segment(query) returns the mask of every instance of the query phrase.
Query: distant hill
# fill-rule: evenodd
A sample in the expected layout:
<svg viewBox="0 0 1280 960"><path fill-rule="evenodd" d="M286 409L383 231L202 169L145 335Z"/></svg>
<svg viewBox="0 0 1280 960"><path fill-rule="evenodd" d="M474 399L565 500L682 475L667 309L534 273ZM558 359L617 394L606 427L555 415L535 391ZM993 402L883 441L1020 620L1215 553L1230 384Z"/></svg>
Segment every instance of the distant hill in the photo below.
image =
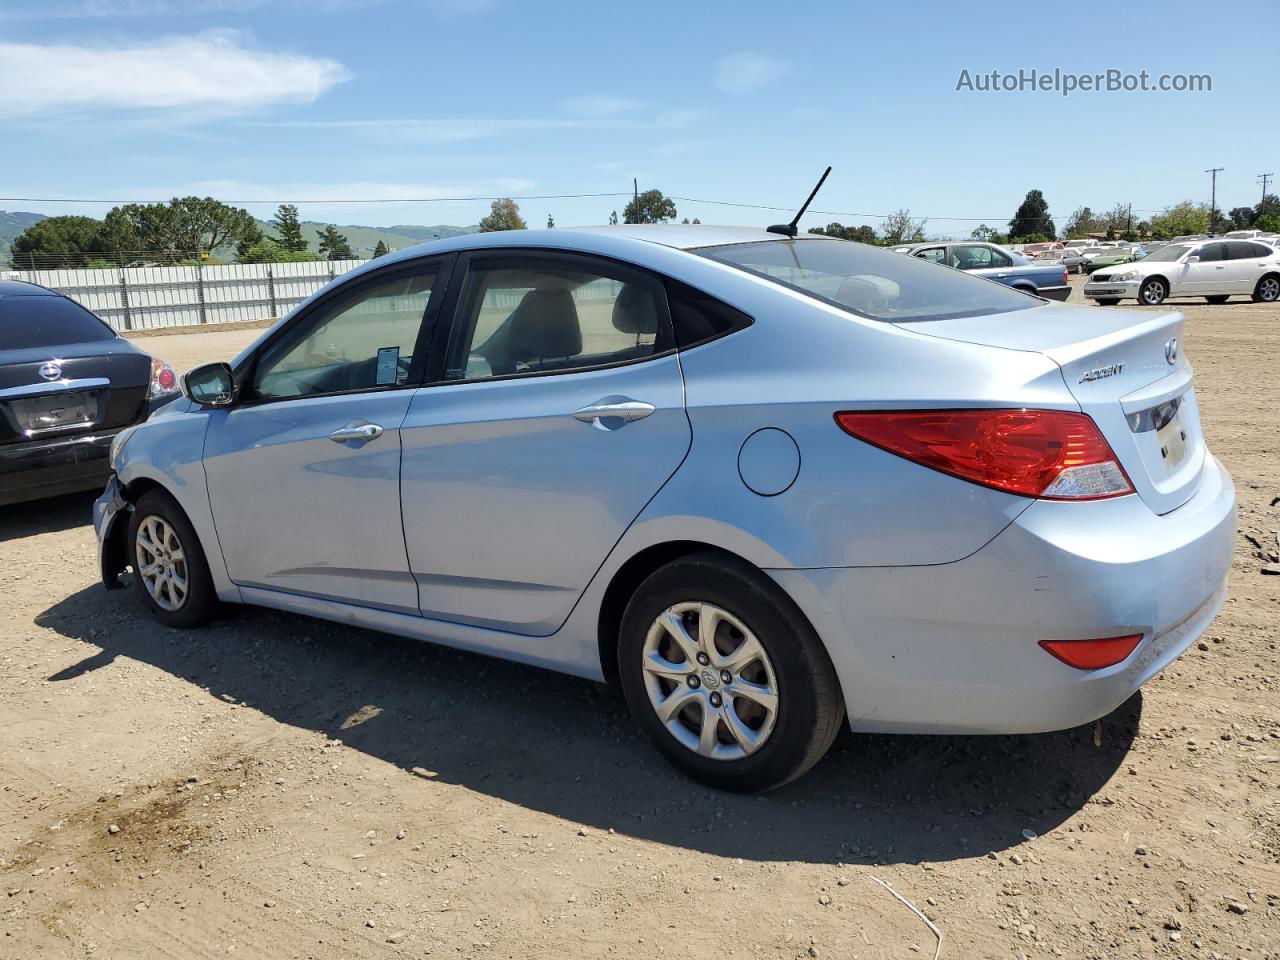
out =
<svg viewBox="0 0 1280 960"><path fill-rule="evenodd" d="M337 230L347 237L355 254L362 258L371 256L378 242L382 241L391 250L397 250L427 241L477 232L479 226L432 225L399 225L387 228L359 225L338 225ZM47 218L42 214L27 212L14 212L0 211L0 269L10 264L10 248L13 241L30 225ZM314 221L303 221L303 229L313 251L317 250L319 232L326 224ZM234 248L215 250L215 257L229 261L234 260ZM258 221L259 226L269 234L273 232L269 222Z"/></svg>
<svg viewBox="0 0 1280 960"><path fill-rule="evenodd" d="M26 230L29 226L46 218L43 214L27 212L11 212L0 210L0 265L7 265L10 261L10 248L13 241Z"/></svg>

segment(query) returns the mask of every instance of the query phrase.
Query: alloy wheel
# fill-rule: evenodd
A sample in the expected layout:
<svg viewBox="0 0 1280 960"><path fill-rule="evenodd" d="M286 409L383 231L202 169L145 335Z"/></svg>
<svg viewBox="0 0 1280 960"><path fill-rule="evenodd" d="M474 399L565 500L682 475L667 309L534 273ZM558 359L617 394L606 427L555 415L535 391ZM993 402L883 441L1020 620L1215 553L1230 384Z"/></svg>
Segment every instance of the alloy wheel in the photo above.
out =
<svg viewBox="0 0 1280 960"><path fill-rule="evenodd" d="M1159 281L1153 280L1144 285L1141 291L1142 298L1145 303L1152 305L1157 305L1163 302L1166 296L1166 291L1164 285Z"/></svg>
<svg viewBox="0 0 1280 960"><path fill-rule="evenodd" d="M1265 302L1273 302L1280 298L1280 279L1273 277L1269 277L1263 279L1259 284L1258 291L1259 299Z"/></svg>
<svg viewBox="0 0 1280 960"><path fill-rule="evenodd" d="M684 602L670 606L657 617L648 630L642 653L643 678L651 705L670 734L687 749L713 760L734 760L749 756L761 748L774 730L780 700L775 672L764 648L755 635L732 614L717 605L701 602Z"/></svg>
<svg viewBox="0 0 1280 960"><path fill-rule="evenodd" d="M180 609L186 602L189 589L187 564L182 544L175 530L166 520L154 514L145 518L138 527L136 538L136 553L139 577L152 600L163 610L172 612Z"/></svg>

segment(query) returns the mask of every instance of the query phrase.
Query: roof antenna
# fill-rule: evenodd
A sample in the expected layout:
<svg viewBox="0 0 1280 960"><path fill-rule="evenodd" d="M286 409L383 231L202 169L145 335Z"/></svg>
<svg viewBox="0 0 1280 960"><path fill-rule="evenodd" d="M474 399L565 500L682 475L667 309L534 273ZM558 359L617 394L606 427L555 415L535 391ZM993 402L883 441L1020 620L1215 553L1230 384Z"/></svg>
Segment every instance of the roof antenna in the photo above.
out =
<svg viewBox="0 0 1280 960"><path fill-rule="evenodd" d="M798 222L803 215L829 175L832 167L828 166L811 193L789 224L778 224L767 227L767 232L775 233L794 238L798 232Z"/></svg>

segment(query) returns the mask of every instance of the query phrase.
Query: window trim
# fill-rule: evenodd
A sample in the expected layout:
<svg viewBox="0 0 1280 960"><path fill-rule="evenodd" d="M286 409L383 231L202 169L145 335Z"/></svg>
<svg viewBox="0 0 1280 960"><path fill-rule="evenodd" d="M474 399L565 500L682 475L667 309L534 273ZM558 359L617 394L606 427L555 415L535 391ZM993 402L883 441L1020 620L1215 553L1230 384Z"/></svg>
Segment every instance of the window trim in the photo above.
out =
<svg viewBox="0 0 1280 960"><path fill-rule="evenodd" d="M754 316L726 301L720 297L679 279L668 276L664 278L664 297L667 304L666 308L671 322L673 337L676 343L676 348L681 354L743 331L756 324ZM670 301L673 296L681 294L680 287L720 304L745 318L745 322L735 325L728 329L685 345L680 344L678 333L675 328L675 320L670 308Z"/></svg>
<svg viewBox="0 0 1280 960"><path fill-rule="evenodd" d="M245 360L232 371L237 393L235 408L301 401L311 399L376 393L419 388L423 383L435 344L434 329L441 326L440 316L452 279L453 267L458 254L434 254L392 264L336 286L325 295L302 308L263 340ZM327 312L342 301L353 299L367 288L435 267L437 275L418 327L409 373L404 383L314 393L288 397L256 397L248 393L257 375L258 365L263 354L283 338L315 320L318 315Z"/></svg>
<svg viewBox="0 0 1280 960"><path fill-rule="evenodd" d="M438 324L428 360L430 367L424 387L437 387L578 374L617 368L648 362L677 354L679 350L667 301L665 279L663 275L630 262L597 254L547 248L512 246L463 251L459 256L447 299L448 322ZM546 261L556 265L577 265L587 270L603 265L641 276L655 287L655 305L660 326L665 323L672 347L638 358L561 369L529 371L480 377L451 379L445 377L448 357L457 337L464 336L463 295L473 268L512 259L527 263L531 261Z"/></svg>

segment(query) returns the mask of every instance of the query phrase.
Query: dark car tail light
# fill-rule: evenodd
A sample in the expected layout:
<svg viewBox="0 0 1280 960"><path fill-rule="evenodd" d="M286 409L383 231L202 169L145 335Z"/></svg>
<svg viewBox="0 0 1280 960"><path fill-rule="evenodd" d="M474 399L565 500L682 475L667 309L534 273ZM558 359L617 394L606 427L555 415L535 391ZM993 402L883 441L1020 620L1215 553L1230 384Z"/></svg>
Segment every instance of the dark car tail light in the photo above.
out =
<svg viewBox="0 0 1280 960"><path fill-rule="evenodd" d="M1109 445L1089 416L1075 412L1019 409L842 412L834 415L839 426L848 434L916 463L972 482L1024 496L1061 500L1095 500L1131 494L1134 488Z"/></svg>
<svg viewBox="0 0 1280 960"><path fill-rule="evenodd" d="M1130 656L1142 640L1142 633L1100 639L1040 641L1040 646L1057 659L1077 669L1088 670L1104 668L1120 663Z"/></svg>

